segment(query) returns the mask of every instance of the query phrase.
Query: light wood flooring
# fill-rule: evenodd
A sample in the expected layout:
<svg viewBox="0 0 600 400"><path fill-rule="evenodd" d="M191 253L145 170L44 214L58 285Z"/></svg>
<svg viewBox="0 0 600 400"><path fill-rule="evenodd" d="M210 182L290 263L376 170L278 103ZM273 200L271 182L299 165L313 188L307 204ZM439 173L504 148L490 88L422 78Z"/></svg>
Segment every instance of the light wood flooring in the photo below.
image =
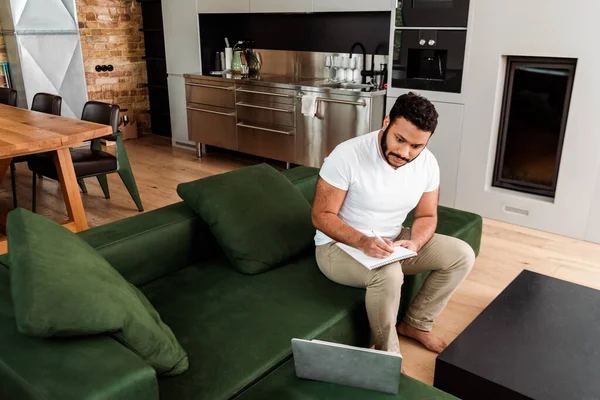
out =
<svg viewBox="0 0 600 400"><path fill-rule="evenodd" d="M600 289L600 245L576 240L491 220L485 218L481 253L471 273L455 294L437 321L434 331L450 342L524 269L530 270L590 287ZM127 141L126 145L146 212L181 200L176 193L176 184L228 171L261 161L255 158L234 156L227 154L209 154L199 161L192 151L171 148L170 140L153 136ZM106 201L96 180L90 179L86 180L89 193L83 196L83 202L90 227L96 226L137 214L137 210L118 176L114 174L108 177L112 198ZM427 383L432 384L436 356L411 340L401 339L401 347L406 367L410 375ZM38 185L38 213L60 222L67 216L59 186L53 181L44 178ZM30 209L31 195L31 175L25 164L19 164L17 172L17 188L20 205ZM0 187L0 215L4 215L13 207L9 176ZM274 167L282 168L282 163L273 162Z"/></svg>

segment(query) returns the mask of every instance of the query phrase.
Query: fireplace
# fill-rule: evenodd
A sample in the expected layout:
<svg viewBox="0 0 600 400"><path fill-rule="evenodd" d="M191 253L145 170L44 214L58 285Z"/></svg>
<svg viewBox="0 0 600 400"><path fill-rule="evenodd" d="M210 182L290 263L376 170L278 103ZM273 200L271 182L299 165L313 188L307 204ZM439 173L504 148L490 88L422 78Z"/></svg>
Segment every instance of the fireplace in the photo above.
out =
<svg viewBox="0 0 600 400"><path fill-rule="evenodd" d="M518 57L508 56L507 66L493 180L492 186L554 198L559 170L563 143L577 59L528 57Z"/></svg>

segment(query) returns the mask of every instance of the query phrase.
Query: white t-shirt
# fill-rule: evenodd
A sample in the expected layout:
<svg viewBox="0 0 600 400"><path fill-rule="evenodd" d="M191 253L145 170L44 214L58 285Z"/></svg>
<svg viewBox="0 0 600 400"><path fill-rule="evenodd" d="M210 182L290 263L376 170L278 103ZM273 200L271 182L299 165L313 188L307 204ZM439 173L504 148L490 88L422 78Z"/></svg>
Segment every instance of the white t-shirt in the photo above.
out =
<svg viewBox="0 0 600 400"><path fill-rule="evenodd" d="M380 236L393 240L398 237L408 213L417 205L423 193L433 191L439 187L439 167L435 157L426 147L414 161L397 169L390 166L381 154L378 137L379 130L371 133L351 139L338 145L325 161L320 171L320 177L333 186L348 193L338 213L339 217L351 227L371 236L373 231ZM317 246L329 243L332 239L318 230L314 239Z"/></svg>

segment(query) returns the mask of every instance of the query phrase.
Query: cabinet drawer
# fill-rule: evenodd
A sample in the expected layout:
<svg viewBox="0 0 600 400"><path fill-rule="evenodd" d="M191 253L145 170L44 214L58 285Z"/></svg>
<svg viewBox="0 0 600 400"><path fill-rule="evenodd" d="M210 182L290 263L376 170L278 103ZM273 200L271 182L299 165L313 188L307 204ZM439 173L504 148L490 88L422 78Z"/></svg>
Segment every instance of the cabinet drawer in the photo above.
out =
<svg viewBox="0 0 600 400"><path fill-rule="evenodd" d="M293 105L277 104L274 106L256 103L251 103L244 101L237 101L236 110L238 117L238 121L247 123L251 125L257 123L261 124L280 125L290 127L295 127L295 114Z"/></svg>
<svg viewBox="0 0 600 400"><path fill-rule="evenodd" d="M279 104L286 104L290 105L294 104L296 90L287 89L283 89L272 87L268 87L248 85L241 85L236 87L236 98L238 102L241 101L251 103L260 103L275 107Z"/></svg>
<svg viewBox="0 0 600 400"><path fill-rule="evenodd" d="M204 106L187 106L188 128L188 134L189 140L232 150L237 150L236 113L231 109L225 109L202 105Z"/></svg>
<svg viewBox="0 0 600 400"><path fill-rule="evenodd" d="M295 154L295 129L277 126L255 125L246 124L241 122L237 124L238 132L238 151L272 159L289 162L293 162Z"/></svg>
<svg viewBox="0 0 600 400"><path fill-rule="evenodd" d="M191 103L210 105L219 107L234 108L235 106L235 85L224 82L198 81L186 81L186 100L188 104Z"/></svg>

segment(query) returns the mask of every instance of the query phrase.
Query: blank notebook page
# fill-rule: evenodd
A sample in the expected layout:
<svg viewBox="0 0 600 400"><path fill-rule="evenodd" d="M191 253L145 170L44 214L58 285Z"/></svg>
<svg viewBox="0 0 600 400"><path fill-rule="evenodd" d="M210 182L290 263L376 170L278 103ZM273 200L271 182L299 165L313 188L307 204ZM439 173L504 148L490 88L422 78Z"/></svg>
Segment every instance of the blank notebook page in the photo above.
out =
<svg viewBox="0 0 600 400"><path fill-rule="evenodd" d="M354 248L341 243L336 243L336 245L368 269L373 269L384 266L391 263L413 257L417 255L417 253L403 247L394 247L394 253L390 256L386 258L377 258L371 257L365 254L360 250Z"/></svg>

